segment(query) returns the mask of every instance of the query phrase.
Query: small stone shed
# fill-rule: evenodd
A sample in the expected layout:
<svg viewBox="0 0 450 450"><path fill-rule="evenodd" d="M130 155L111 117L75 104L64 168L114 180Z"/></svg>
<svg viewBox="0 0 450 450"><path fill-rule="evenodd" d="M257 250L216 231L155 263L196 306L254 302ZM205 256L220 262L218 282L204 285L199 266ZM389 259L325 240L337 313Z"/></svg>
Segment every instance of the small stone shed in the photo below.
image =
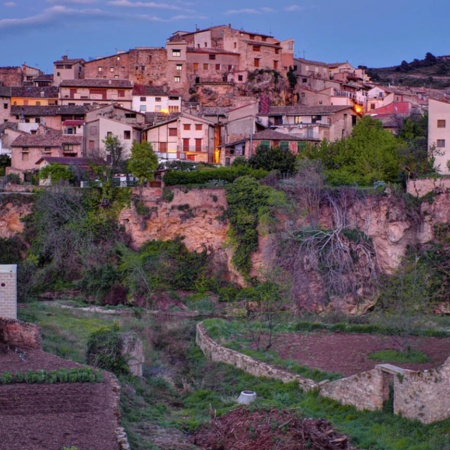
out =
<svg viewBox="0 0 450 450"><path fill-rule="evenodd" d="M17 265L0 265L0 318L17 319Z"/></svg>

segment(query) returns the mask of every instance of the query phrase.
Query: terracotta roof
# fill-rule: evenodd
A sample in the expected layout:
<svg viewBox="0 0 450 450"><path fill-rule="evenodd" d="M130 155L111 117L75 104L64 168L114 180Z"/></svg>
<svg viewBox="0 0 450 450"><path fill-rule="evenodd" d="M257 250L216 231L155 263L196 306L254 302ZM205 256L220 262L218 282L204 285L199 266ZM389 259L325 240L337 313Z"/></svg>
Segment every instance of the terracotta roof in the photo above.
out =
<svg viewBox="0 0 450 450"><path fill-rule="evenodd" d="M43 132L36 134L25 134L16 138L11 145L11 147L60 147L64 144L70 144L81 145L83 137L74 135L63 135L62 132L56 130L40 128Z"/></svg>
<svg viewBox="0 0 450 450"><path fill-rule="evenodd" d="M85 124L83 120L65 120L64 122L63 120L63 125L66 126L77 126Z"/></svg>
<svg viewBox="0 0 450 450"><path fill-rule="evenodd" d="M77 157L59 157L43 156L34 164L38 164L44 161L48 162L50 164L75 165L76 166L88 166L90 165L92 161L87 158Z"/></svg>
<svg viewBox="0 0 450 450"><path fill-rule="evenodd" d="M52 74L43 74L34 78L33 77L33 82L40 81L53 81L54 77L54 75Z"/></svg>
<svg viewBox="0 0 450 450"><path fill-rule="evenodd" d="M59 105L37 106L11 106L11 115L19 115L23 114L25 116L47 116L70 115L83 115L87 112L92 109L91 105L77 105L79 106L71 105Z"/></svg>
<svg viewBox="0 0 450 450"><path fill-rule="evenodd" d="M0 97L11 97L11 87L5 86L0 86Z"/></svg>
<svg viewBox="0 0 450 450"><path fill-rule="evenodd" d="M75 80L64 80L60 83L60 87L91 87L114 88L133 88L133 82L129 80L121 79L77 79Z"/></svg>
<svg viewBox="0 0 450 450"><path fill-rule="evenodd" d="M145 96L166 96L170 95L168 94L163 86L158 86L138 85L138 84L133 87L133 91L132 94L138 96L144 95Z"/></svg>
<svg viewBox="0 0 450 450"><path fill-rule="evenodd" d="M274 130L267 129L257 133L252 136L252 140L272 140L295 141L300 141L309 140L306 138L298 135L281 133Z"/></svg>
<svg viewBox="0 0 450 450"><path fill-rule="evenodd" d="M16 122L5 122L1 124L0 125L0 135L7 129L13 130L14 131L18 131L18 123Z"/></svg>
<svg viewBox="0 0 450 450"><path fill-rule="evenodd" d="M328 63L318 61L303 59L305 58L294 58L294 62L297 61L307 64L324 66L324 67L328 68Z"/></svg>
<svg viewBox="0 0 450 450"><path fill-rule="evenodd" d="M70 59L66 57L63 57L62 59L55 61L54 60L54 64L59 64L57 63L64 64L74 64L80 62L84 62L84 59L80 58L76 58Z"/></svg>
<svg viewBox="0 0 450 450"><path fill-rule="evenodd" d="M371 110L367 111L366 115L374 116L383 115L409 115L411 112L411 102L398 102L396 103L392 103L388 105Z"/></svg>
<svg viewBox="0 0 450 450"><path fill-rule="evenodd" d="M312 115L330 115L343 110L348 109L352 109L352 106L334 105L323 105L315 106L295 105L293 106L271 106L268 114L259 114L260 116L275 115L305 115L303 116Z"/></svg>
<svg viewBox="0 0 450 450"><path fill-rule="evenodd" d="M222 54L227 55L234 56L238 58L240 57L240 54L229 51L219 49L197 48L192 47L188 47L186 51L189 53L211 54ZM248 42L255 43L255 41L246 41ZM267 43L261 42L261 44L265 44ZM277 48L280 46L276 46Z"/></svg>
<svg viewBox="0 0 450 450"><path fill-rule="evenodd" d="M27 87L11 87L11 97L15 97L38 98L58 98L59 94L59 88L56 86L45 86L41 87L33 86Z"/></svg>
<svg viewBox="0 0 450 450"><path fill-rule="evenodd" d="M163 123L170 122L177 118L182 113L172 113L168 114L159 112L149 112L145 113L145 123L149 125L154 125Z"/></svg>
<svg viewBox="0 0 450 450"><path fill-rule="evenodd" d="M229 108L223 107L205 107L201 108L200 113L203 116L227 116L227 115Z"/></svg>

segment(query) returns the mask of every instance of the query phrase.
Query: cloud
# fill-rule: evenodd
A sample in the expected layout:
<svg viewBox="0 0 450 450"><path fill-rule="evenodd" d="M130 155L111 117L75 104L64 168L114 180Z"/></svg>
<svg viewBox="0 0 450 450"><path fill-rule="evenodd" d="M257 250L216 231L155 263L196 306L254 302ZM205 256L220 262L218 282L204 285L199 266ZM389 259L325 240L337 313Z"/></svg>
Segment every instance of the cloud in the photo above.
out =
<svg viewBox="0 0 450 450"><path fill-rule="evenodd" d="M68 4L92 4L97 2L97 0L47 0L48 3Z"/></svg>
<svg viewBox="0 0 450 450"><path fill-rule="evenodd" d="M305 7L300 5L290 5L286 7L285 6L284 10L290 12L301 11L305 10Z"/></svg>
<svg viewBox="0 0 450 450"><path fill-rule="evenodd" d="M14 2L13 1L9 2L5 2L4 5L6 7L12 8L17 6L18 5Z"/></svg>
<svg viewBox="0 0 450 450"><path fill-rule="evenodd" d="M268 7L263 7L262 6L261 11L268 13L272 13L276 11L272 8Z"/></svg>
<svg viewBox="0 0 450 450"><path fill-rule="evenodd" d="M148 2L140 2L142 1L133 2L129 0L113 0L108 2L110 5L119 7L138 8L147 8L160 9L176 11L191 11L191 10L178 6L164 3Z"/></svg>
<svg viewBox="0 0 450 450"><path fill-rule="evenodd" d="M248 9L239 9L229 10L224 13L224 14L228 15L243 14L259 14L261 13L259 10L247 8Z"/></svg>

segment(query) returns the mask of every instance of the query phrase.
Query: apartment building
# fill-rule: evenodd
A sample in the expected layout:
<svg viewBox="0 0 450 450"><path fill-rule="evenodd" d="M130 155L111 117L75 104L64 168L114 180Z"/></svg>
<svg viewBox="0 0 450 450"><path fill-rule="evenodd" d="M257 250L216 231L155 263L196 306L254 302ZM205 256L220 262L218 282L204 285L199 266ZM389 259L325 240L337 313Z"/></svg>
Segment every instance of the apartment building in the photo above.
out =
<svg viewBox="0 0 450 450"><path fill-rule="evenodd" d="M433 155L435 158L435 167L439 173L449 175L450 171L450 103L446 101L442 101L431 99L429 100L428 123L428 148L433 151Z"/></svg>

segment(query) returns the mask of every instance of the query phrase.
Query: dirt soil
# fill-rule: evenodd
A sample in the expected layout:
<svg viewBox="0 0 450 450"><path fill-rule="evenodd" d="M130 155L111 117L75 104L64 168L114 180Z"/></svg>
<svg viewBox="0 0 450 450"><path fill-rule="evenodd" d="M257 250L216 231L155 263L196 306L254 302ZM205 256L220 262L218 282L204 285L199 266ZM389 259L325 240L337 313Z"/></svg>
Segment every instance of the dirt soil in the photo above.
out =
<svg viewBox="0 0 450 450"><path fill-rule="evenodd" d="M271 450L280 449L301 450L305 449L320 450L352 450L347 438L336 433L329 422L323 419L303 419L287 411L274 409L270 411L251 411L245 407L241 407L226 414L219 418L214 418L191 437L191 441L205 450Z"/></svg>
<svg viewBox="0 0 450 450"><path fill-rule="evenodd" d="M390 349L398 350L391 337L366 334L348 334L336 332L320 331L312 333L285 333L276 336L272 348L278 355L285 359L290 359L300 364L312 368L341 374L348 376L373 369L375 365L390 362L369 359L370 354L377 351ZM450 355L450 339L419 337L410 337L408 343L412 349L421 351L429 357L429 363L391 363L395 365L404 368L415 370L423 370L432 368L442 365Z"/></svg>
<svg viewBox="0 0 450 450"><path fill-rule="evenodd" d="M27 384L0 385L0 450L60 450L64 447L76 446L78 450L115 450L119 449L115 434L117 423L117 412L112 377L104 371L104 381L100 383ZM77 364L39 350L21 352L3 347L0 351L0 371L21 372L40 369L51 370L66 368L81 367Z"/></svg>

